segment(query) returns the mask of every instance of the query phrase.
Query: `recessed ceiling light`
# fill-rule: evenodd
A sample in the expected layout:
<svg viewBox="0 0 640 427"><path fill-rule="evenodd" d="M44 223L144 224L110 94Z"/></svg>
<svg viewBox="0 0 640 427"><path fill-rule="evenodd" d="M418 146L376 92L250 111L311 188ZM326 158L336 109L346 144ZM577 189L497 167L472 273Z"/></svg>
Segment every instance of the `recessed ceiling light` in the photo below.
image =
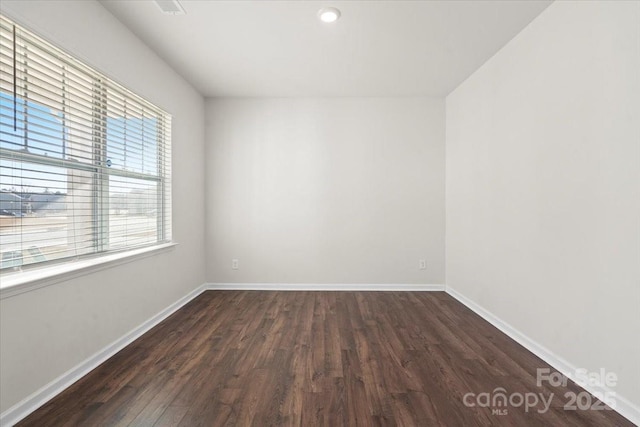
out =
<svg viewBox="0 0 640 427"><path fill-rule="evenodd" d="M319 18L322 22L329 23L331 23L337 21L341 14L339 10L337 8L331 7L327 7L319 10L318 14Z"/></svg>

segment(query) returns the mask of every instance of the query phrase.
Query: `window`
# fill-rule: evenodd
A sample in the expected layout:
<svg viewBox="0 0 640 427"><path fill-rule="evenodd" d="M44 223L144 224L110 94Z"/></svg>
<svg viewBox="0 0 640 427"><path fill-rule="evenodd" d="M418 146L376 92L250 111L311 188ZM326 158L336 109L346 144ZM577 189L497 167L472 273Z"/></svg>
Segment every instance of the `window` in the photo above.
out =
<svg viewBox="0 0 640 427"><path fill-rule="evenodd" d="M168 114L6 18L0 15L0 268L3 272L57 261L70 260L165 243L171 240L170 167L170 135L171 119Z"/></svg>

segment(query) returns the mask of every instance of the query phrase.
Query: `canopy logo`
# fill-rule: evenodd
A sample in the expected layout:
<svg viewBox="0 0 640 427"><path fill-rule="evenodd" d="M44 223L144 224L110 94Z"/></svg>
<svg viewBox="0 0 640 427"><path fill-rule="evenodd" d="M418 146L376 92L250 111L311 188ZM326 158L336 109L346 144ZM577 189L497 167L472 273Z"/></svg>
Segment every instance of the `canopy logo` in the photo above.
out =
<svg viewBox="0 0 640 427"><path fill-rule="evenodd" d="M492 415L507 415L508 411L507 407L511 407L515 408L524 407L525 412L529 412L531 409L536 408L538 413L545 413L549 410L553 397L553 393L550 394L546 400L544 393L536 393L532 392L522 393L515 392L508 395L506 389L499 387L490 392L485 392L477 394L471 392L464 395L463 400L464 405L468 407L475 407L492 408ZM538 408L541 402L543 407Z"/></svg>
<svg viewBox="0 0 640 427"><path fill-rule="evenodd" d="M505 388L499 387L490 392L474 393L470 392L463 395L463 404L468 407L490 408L492 415L508 415L510 408L524 408L525 413L535 409L539 413L543 414L548 411L556 394L548 391L549 387L566 387L570 379L580 386L590 388L603 388L608 391L590 393L586 391L577 392L567 391L559 397L564 404L563 410L610 410L616 408L615 392L607 390L616 386L618 379L617 375L602 368L596 372L590 372L585 369L578 369L572 374L566 376L549 368L538 368L536 374L536 386L547 389L542 392L508 393Z"/></svg>

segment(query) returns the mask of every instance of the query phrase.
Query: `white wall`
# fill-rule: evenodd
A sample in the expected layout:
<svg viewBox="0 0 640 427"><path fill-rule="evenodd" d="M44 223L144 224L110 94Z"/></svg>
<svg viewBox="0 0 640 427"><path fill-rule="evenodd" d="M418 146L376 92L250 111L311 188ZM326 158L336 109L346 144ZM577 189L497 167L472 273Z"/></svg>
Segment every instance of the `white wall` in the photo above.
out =
<svg viewBox="0 0 640 427"><path fill-rule="evenodd" d="M0 408L2 412L176 301L204 282L203 202L204 186L203 146L204 136L204 103L200 95L195 91L99 4L93 1L71 1L67 2L29 1L16 2L3 0L1 7L4 13L81 58L117 81L173 114L173 200L174 240L180 244L174 249L151 258L143 259L9 298L0 300Z"/></svg>
<svg viewBox="0 0 640 427"><path fill-rule="evenodd" d="M272 283L405 284L444 284L444 100L423 98L357 98L301 99L211 99L207 101L206 123L207 277L208 282ZM418 259L427 259L427 270L418 270ZM231 270L232 258L240 259L240 270Z"/></svg>
<svg viewBox="0 0 640 427"><path fill-rule="evenodd" d="M640 2L555 2L447 98L447 175L447 284L577 367L594 371L601 368L617 373L620 379L615 391L640 406Z"/></svg>

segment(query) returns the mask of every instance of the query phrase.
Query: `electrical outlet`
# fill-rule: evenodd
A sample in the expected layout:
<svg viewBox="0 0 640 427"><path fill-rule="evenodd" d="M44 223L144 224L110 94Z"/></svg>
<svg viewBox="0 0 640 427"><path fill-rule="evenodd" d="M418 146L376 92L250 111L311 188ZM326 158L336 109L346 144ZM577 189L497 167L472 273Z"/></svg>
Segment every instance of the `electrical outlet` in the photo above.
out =
<svg viewBox="0 0 640 427"><path fill-rule="evenodd" d="M232 269L237 270L239 269L239 260L237 259L232 259Z"/></svg>
<svg viewBox="0 0 640 427"><path fill-rule="evenodd" d="M425 270L427 268L427 264L425 259L420 259L419 262L419 269L421 270Z"/></svg>

